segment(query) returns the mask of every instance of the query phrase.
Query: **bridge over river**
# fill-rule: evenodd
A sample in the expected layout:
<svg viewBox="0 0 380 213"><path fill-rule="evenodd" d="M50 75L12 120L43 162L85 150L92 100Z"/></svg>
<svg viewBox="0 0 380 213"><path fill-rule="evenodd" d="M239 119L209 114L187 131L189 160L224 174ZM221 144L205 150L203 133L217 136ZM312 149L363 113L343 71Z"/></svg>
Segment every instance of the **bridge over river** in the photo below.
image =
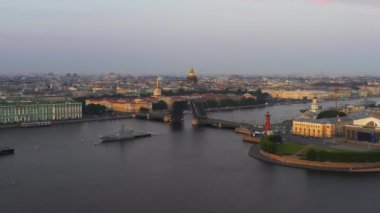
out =
<svg viewBox="0 0 380 213"><path fill-rule="evenodd" d="M243 128L248 129L252 131L263 131L264 129L265 128L261 125L253 124L242 122L233 121L225 120L221 119L211 118L207 116L207 113L203 106L203 104L204 103L193 100L190 101L190 106L192 111L193 117L192 124L196 126L208 126L220 128L232 129L239 128Z"/></svg>
<svg viewBox="0 0 380 213"><path fill-rule="evenodd" d="M252 132L257 131L261 132L264 131L264 125L243 122L237 121L233 121L215 118L208 117L207 113L203 105L203 102L195 100L190 100L190 105L193 117L192 124L195 126L206 126L218 128L233 129L239 128L243 128L248 130ZM184 120L183 113L187 103L183 102L177 102L179 103L174 103L171 109L163 111L153 112L140 112L134 115L134 118L174 123L172 122L180 122ZM284 129L288 130L290 126L289 122L284 122L280 123L271 125L273 130L283 131Z"/></svg>

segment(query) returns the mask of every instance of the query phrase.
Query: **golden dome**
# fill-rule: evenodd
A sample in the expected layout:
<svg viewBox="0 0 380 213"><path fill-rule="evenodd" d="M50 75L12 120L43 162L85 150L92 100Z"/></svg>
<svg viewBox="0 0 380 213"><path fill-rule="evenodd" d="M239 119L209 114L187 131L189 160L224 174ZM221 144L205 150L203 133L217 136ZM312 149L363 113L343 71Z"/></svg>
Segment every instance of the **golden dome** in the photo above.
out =
<svg viewBox="0 0 380 213"><path fill-rule="evenodd" d="M193 68L188 72L188 73L187 77L190 78L196 78L197 76L197 75Z"/></svg>

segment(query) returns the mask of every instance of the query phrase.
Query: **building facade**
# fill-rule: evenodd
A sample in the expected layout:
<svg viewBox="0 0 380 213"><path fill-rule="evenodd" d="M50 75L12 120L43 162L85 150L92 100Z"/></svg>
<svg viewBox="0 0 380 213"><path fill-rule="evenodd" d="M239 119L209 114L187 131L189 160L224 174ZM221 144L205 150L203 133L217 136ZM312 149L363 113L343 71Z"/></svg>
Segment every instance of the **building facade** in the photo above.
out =
<svg viewBox="0 0 380 213"><path fill-rule="evenodd" d="M335 125L332 123L324 121L319 121L312 119L306 119L302 118L304 119L297 119L293 120L292 133L295 135L305 136L309 137L328 138L335 136Z"/></svg>
<svg viewBox="0 0 380 213"><path fill-rule="evenodd" d="M57 97L51 99L47 98L38 98L26 100L0 100L0 124L7 124L28 122L45 121L63 120L70 119L78 119L82 118L82 104L66 98L55 98Z"/></svg>
<svg viewBox="0 0 380 213"><path fill-rule="evenodd" d="M330 91L314 90L265 90L262 92L266 92L270 94L273 98L282 99L305 99L312 100L313 98L322 99L334 99L336 94Z"/></svg>
<svg viewBox="0 0 380 213"><path fill-rule="evenodd" d="M345 126L351 124L350 118L341 117L343 118L327 118L323 119L303 118L298 118L293 120L292 124L292 134L302 136L310 137L325 138L329 138L339 136L344 136L345 132Z"/></svg>
<svg viewBox="0 0 380 213"><path fill-rule="evenodd" d="M347 125L346 128L346 139L348 140L352 140L362 142L379 143L380 139L380 116L378 115L368 115L368 117L363 118L355 119L351 125Z"/></svg>
<svg viewBox="0 0 380 213"><path fill-rule="evenodd" d="M97 99L90 99L86 100L86 105L93 104L97 104L105 106L107 109L112 110L118 112L125 112L134 113L139 112L141 108L146 108L144 109L152 110L152 102L148 100L141 99L127 100L117 100Z"/></svg>

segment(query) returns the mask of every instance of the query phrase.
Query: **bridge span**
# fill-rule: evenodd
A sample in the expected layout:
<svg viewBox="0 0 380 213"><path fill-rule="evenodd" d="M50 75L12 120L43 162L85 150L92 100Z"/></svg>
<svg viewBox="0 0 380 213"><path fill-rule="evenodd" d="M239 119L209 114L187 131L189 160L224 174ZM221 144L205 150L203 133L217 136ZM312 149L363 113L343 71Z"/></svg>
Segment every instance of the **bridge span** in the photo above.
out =
<svg viewBox="0 0 380 213"><path fill-rule="evenodd" d="M183 112L186 107L187 102L182 101L178 101L173 103L168 110L152 111L154 112L148 111L147 111L135 113L133 117L140 119L150 120L157 121L168 122L172 123L181 122L184 120Z"/></svg>
<svg viewBox="0 0 380 213"><path fill-rule="evenodd" d="M260 125L251 124L242 122L231 121L220 119L213 118L209 118L206 111L203 106L203 104L204 103L193 100L190 101L190 106L192 111L193 117L192 124L195 126L209 126L219 128L234 129L239 128L243 128L247 129L251 131L263 131L264 127Z"/></svg>

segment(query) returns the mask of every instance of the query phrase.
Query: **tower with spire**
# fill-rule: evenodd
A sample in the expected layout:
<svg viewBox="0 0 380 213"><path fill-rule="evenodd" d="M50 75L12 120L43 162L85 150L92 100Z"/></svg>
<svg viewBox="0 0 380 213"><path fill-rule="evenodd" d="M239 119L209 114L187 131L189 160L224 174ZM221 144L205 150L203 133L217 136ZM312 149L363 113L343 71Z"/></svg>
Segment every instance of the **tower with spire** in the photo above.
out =
<svg viewBox="0 0 380 213"><path fill-rule="evenodd" d="M161 90L159 84L159 76L157 76L156 83L156 85L153 92L153 97L157 98L161 96L162 95Z"/></svg>
<svg viewBox="0 0 380 213"><path fill-rule="evenodd" d="M310 111L314 113L318 113L320 110L317 98L315 96L312 101Z"/></svg>

